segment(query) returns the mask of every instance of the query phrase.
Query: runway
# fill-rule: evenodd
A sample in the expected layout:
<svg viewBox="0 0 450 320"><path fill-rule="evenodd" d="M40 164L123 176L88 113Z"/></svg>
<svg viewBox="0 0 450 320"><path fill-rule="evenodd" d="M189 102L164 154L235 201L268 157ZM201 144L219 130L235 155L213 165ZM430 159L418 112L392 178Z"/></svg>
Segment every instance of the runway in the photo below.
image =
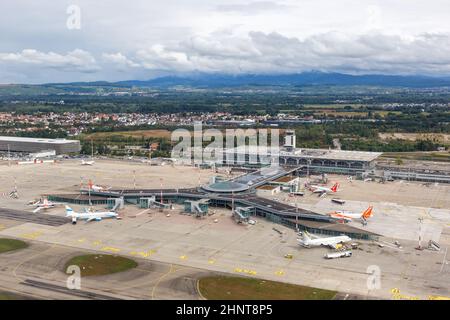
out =
<svg viewBox="0 0 450 320"><path fill-rule="evenodd" d="M27 212L25 211L21 211L4 208L0 208L0 218L8 219L18 221L34 223L43 225L52 226L60 226L70 222L70 219L63 217L55 216L44 214Z"/></svg>
<svg viewBox="0 0 450 320"><path fill-rule="evenodd" d="M73 289L73 290L67 288L67 287L56 285L51 283L34 280L30 279L29 278L19 284L54 292L57 292L69 295L72 295L81 298L97 300L122 300L122 299L111 296L96 293L88 291L80 290Z"/></svg>

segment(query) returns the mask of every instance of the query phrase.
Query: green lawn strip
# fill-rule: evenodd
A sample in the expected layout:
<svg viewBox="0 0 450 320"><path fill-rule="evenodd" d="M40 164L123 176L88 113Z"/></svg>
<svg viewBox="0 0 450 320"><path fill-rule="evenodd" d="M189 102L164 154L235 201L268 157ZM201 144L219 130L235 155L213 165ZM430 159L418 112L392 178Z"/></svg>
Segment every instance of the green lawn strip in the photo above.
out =
<svg viewBox="0 0 450 320"><path fill-rule="evenodd" d="M111 274L121 272L137 267L138 263L133 260L123 257L114 255L96 254L92 254L88 255L83 255L74 257L69 260L65 265L65 272L70 265L76 265L80 267L81 272L81 276L97 276Z"/></svg>
<svg viewBox="0 0 450 320"><path fill-rule="evenodd" d="M260 279L236 277L220 276L215 276L211 277L206 277L199 280L199 288L200 292L206 299L213 300L302 300L330 300L336 295L335 291L326 290L315 288L278 282L264 280Z"/></svg>
<svg viewBox="0 0 450 320"><path fill-rule="evenodd" d="M18 294L2 291L0 291L0 301L5 300L28 300L29 298Z"/></svg>
<svg viewBox="0 0 450 320"><path fill-rule="evenodd" d="M0 238L0 253L2 253L17 250L22 249L28 247L28 245L26 242L19 240L14 239Z"/></svg>

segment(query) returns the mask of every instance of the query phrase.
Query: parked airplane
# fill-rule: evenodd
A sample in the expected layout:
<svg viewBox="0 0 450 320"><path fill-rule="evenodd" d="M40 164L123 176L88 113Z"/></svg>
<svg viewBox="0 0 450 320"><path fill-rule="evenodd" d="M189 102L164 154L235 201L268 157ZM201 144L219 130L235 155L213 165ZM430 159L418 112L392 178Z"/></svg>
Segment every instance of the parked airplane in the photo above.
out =
<svg viewBox="0 0 450 320"><path fill-rule="evenodd" d="M367 224L367 220L371 217L373 216L373 206L369 206L366 210L361 213L354 213L350 211L336 211L329 213L329 216L335 218L339 220L344 220L342 221L348 222L352 221L354 219L361 219L361 220L363 224Z"/></svg>
<svg viewBox="0 0 450 320"><path fill-rule="evenodd" d="M107 191L111 189L111 187L107 187L93 184L94 183L90 180L89 179L88 185L89 189L95 192L100 192Z"/></svg>
<svg viewBox="0 0 450 320"><path fill-rule="evenodd" d="M19 196L18 192L16 188L15 188L7 195L10 197L14 199L18 199L19 197Z"/></svg>
<svg viewBox="0 0 450 320"><path fill-rule="evenodd" d="M338 248L340 244L345 243L352 241L353 240L349 237L345 235L332 237L318 238L313 238L305 232L304 232L302 233L301 234L302 238L297 240L300 245L305 247L308 248L322 246L328 246L334 249Z"/></svg>
<svg viewBox="0 0 450 320"><path fill-rule="evenodd" d="M66 205L65 207L66 209L66 217L70 217L72 220L72 224L76 224L78 219L81 220L85 220L86 222L97 221L101 221L102 219L109 218L121 219L118 213L112 211L100 212L93 212L87 211L82 213L78 213L76 212L70 207Z"/></svg>
<svg viewBox="0 0 450 320"><path fill-rule="evenodd" d="M45 210L56 207L58 205L62 205L61 203L57 203L50 201L46 198L42 199L37 200L39 201L31 202L29 204L30 206L37 207L31 212L35 213L39 212L41 210Z"/></svg>
<svg viewBox="0 0 450 320"><path fill-rule="evenodd" d="M87 165L91 166L95 164L95 161L94 160L88 161L82 160L81 163L81 165Z"/></svg>
<svg viewBox="0 0 450 320"><path fill-rule="evenodd" d="M111 187L107 187L95 185L92 185L91 188L92 191L103 192L103 191L107 191L111 189Z"/></svg>
<svg viewBox="0 0 450 320"><path fill-rule="evenodd" d="M339 183L336 182L331 188L329 188L327 187L314 185L310 186L310 191L314 193L319 193L321 197L329 193L335 193L337 192L339 187Z"/></svg>

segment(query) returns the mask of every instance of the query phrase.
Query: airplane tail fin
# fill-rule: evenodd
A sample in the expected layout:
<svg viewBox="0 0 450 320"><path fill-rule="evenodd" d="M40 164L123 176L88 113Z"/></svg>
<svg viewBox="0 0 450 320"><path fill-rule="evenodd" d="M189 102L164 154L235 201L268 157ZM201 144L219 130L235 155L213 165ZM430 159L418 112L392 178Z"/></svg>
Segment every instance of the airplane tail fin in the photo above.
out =
<svg viewBox="0 0 450 320"><path fill-rule="evenodd" d="M373 206L370 206L363 212L362 217L365 219L367 219L373 216Z"/></svg>
<svg viewBox="0 0 450 320"><path fill-rule="evenodd" d="M302 232L302 236L303 240L310 240L311 238L308 233L309 232L306 231Z"/></svg>
<svg viewBox="0 0 450 320"><path fill-rule="evenodd" d="M337 192L339 187L339 183L337 181L332 187L332 189L331 187L332 192Z"/></svg>

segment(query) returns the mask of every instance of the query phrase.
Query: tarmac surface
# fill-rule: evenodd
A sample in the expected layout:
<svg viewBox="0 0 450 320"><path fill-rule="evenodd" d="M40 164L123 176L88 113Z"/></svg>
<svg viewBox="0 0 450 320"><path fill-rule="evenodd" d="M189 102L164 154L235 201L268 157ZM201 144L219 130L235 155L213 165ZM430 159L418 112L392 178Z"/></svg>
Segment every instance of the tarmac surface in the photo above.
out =
<svg viewBox="0 0 450 320"><path fill-rule="evenodd" d="M63 217L48 215L30 215L30 212L8 209L4 208L0 208L0 219L14 220L24 222L28 222L45 225L52 226L59 226L70 222L71 220L67 218Z"/></svg>
<svg viewBox="0 0 450 320"><path fill-rule="evenodd" d="M427 299L435 296L450 297L450 270L447 252L450 241L450 186L440 185L426 186L419 183L396 182L383 184L358 181L348 182L344 176L332 176L329 184L338 178L342 186L339 197L346 200L344 207L331 203L330 197L320 198L306 191L305 196L292 198L283 193L270 197L291 205L296 203L303 208L325 214L329 209L363 210L370 204L374 206L375 215L364 228L384 235L377 241L360 241L351 258L327 260L322 257L330 250L326 248L307 249L299 247L293 230L257 217L255 225L237 225L231 217L231 210L210 207L210 216L200 220L182 213L181 205L172 210L143 209L128 204L120 213L124 219L88 223L49 225L16 220L0 216L0 236L22 239L32 244L29 248L0 255L0 290L18 292L44 298L84 299L93 294L120 299L199 299L196 284L199 277L213 273L223 273L267 279L340 291L338 298ZM112 161L97 161L94 166L80 166L77 162L69 161L64 163L9 167L0 165L0 177L5 178L4 193L17 184L19 199L3 198L0 207L30 212L27 202L47 193L74 193L91 178L96 184L129 189L134 187L147 189L168 188L192 188L208 182L214 172L191 167L149 166L143 164ZM139 267L123 273L84 280L80 294L62 292L67 277L61 269L65 261L74 255L86 252L100 252L123 255L139 260ZM419 229L418 217L423 217L422 234L424 247L430 239L440 242L441 251L417 250ZM36 215L46 217L65 217L63 208L55 208ZM285 254L292 254L294 259L286 259ZM362 228L361 224L354 220L353 225ZM73 206L75 210L82 210L81 206ZM399 191L396 197L393 190Z"/></svg>
<svg viewBox="0 0 450 320"><path fill-rule="evenodd" d="M0 254L0 290L19 294L39 299L83 299L107 300L130 299L174 299L193 300L201 298L197 292L197 278L211 274L210 272L186 267L134 258L138 263L138 267L128 271L111 275L81 278L81 288L72 290L67 288L66 282L69 276L63 272L65 261L78 254L87 252L68 247L33 242L29 248L14 252Z"/></svg>

